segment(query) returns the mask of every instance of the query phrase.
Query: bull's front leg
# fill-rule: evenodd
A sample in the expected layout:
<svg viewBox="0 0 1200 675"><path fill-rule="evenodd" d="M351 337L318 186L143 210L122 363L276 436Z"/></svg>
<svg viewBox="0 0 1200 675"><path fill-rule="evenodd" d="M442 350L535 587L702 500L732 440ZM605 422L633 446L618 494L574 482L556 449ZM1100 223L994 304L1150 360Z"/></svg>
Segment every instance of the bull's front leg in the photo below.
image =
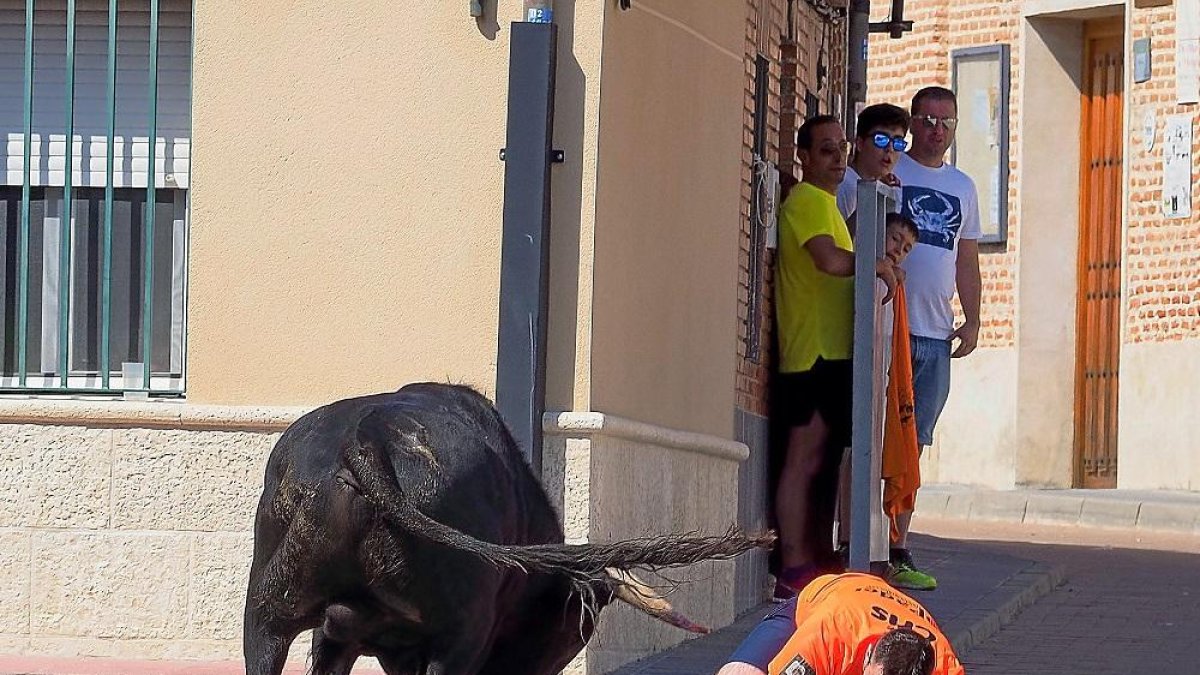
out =
<svg viewBox="0 0 1200 675"><path fill-rule="evenodd" d="M298 634L300 630L279 632L270 627L265 608L254 603L248 603L245 614L243 643L246 675L280 675L283 670L290 646Z"/></svg>

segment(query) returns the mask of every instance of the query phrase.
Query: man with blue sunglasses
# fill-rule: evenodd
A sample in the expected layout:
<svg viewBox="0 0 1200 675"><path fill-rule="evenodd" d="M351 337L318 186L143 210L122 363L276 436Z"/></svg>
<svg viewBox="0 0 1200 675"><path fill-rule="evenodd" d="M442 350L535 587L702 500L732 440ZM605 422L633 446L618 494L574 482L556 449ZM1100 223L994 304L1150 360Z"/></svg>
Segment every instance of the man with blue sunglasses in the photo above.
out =
<svg viewBox="0 0 1200 675"><path fill-rule="evenodd" d="M908 146L905 137L909 129L910 119L908 113L900 107L885 103L865 107L859 115L853 156L837 194L837 206L853 232L856 224L857 192L859 179L878 180L894 187L900 185L892 171Z"/></svg>

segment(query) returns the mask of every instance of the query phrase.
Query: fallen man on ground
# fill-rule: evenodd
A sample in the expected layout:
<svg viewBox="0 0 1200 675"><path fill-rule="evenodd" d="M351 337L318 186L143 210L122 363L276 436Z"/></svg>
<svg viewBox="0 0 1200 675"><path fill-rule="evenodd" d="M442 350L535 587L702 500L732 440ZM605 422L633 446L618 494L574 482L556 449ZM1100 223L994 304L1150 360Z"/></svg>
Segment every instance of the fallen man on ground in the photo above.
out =
<svg viewBox="0 0 1200 675"><path fill-rule="evenodd" d="M820 576L804 588L797 597L781 605L763 620L742 643L717 675L966 675L964 670L947 639L929 612L916 601L874 576L857 573Z"/></svg>

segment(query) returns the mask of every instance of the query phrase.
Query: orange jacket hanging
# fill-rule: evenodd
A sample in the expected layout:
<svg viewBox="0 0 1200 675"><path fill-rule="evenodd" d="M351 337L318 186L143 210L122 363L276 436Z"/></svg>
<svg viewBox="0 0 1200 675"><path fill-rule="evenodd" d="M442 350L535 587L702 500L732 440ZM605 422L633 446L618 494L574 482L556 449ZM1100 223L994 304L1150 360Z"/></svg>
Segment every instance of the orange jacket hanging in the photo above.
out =
<svg viewBox="0 0 1200 675"><path fill-rule="evenodd" d="M894 314L891 360L886 397L886 405L882 467L882 476L884 480L884 509L890 520L891 543L899 542L899 531L896 519L899 514L914 511L916 493L920 485L919 452L914 411L913 377L906 303L903 284L899 284L892 302Z"/></svg>

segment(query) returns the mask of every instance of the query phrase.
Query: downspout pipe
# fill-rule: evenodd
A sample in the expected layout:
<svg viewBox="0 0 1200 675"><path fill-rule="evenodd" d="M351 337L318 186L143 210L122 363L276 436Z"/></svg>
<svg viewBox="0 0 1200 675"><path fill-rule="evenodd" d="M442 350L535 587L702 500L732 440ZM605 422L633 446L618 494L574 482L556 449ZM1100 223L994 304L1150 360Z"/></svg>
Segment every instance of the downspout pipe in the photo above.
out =
<svg viewBox="0 0 1200 675"><path fill-rule="evenodd" d="M851 0L848 13L848 52L847 93L845 101L844 121L847 139L855 138L858 107L866 101L868 42L870 30L870 0Z"/></svg>
<svg viewBox="0 0 1200 675"><path fill-rule="evenodd" d="M524 20L512 23L507 104L507 128L505 146L499 153L505 164L503 217L501 249L495 404L530 466L540 475L542 460L542 419L545 407L545 377L547 346L549 281L549 240L551 232L551 166L564 160L561 152L553 150L554 110L556 83L557 30L550 0L525 0Z"/></svg>
<svg viewBox="0 0 1200 675"><path fill-rule="evenodd" d="M891 39L897 39L913 29L913 22L904 20L904 0L892 0L890 19L885 22L871 23L869 17L871 5L870 0L850 0L848 11L848 63L846 107L844 113L847 138L854 138L856 131L856 120L859 106L866 102L867 78L868 39L871 33L887 33Z"/></svg>

